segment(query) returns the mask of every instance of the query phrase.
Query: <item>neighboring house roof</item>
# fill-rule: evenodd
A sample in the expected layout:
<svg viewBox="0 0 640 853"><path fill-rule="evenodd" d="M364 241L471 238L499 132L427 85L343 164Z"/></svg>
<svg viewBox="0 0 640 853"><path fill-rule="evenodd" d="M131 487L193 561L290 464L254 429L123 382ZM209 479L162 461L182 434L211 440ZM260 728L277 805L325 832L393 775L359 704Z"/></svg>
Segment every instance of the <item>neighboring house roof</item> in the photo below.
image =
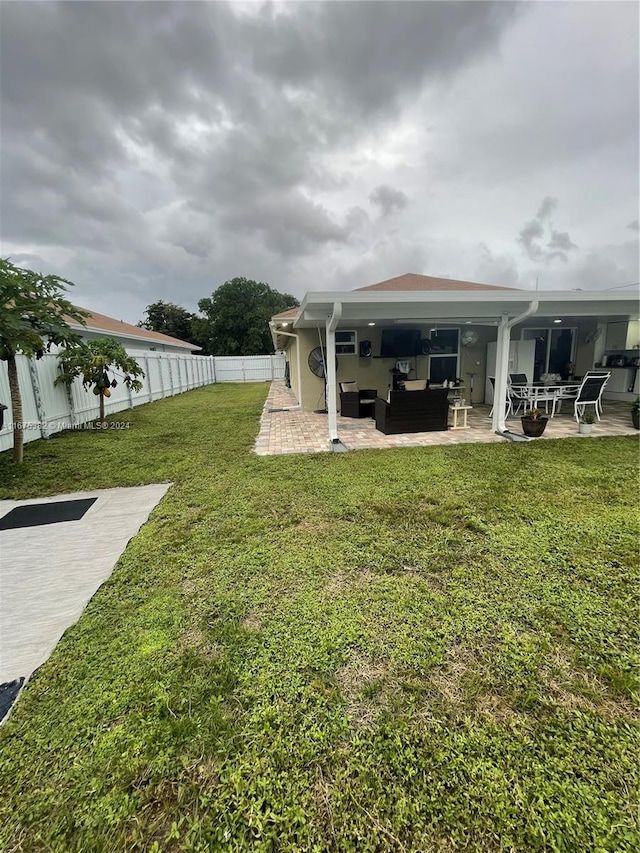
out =
<svg viewBox="0 0 640 853"><path fill-rule="evenodd" d="M143 341L161 343L193 351L202 349L191 343L154 331L148 330L96 312L89 311L76 305L77 309L87 313L84 326L67 317L67 322L73 329L83 331L100 332L110 335L133 338L139 338Z"/></svg>
<svg viewBox="0 0 640 853"><path fill-rule="evenodd" d="M369 286L354 288L355 292L364 291L445 291L449 290L460 291L495 290L515 290L511 288L466 281L435 277L411 273L407 273Z"/></svg>
<svg viewBox="0 0 640 853"><path fill-rule="evenodd" d="M272 319L291 319L296 318L298 314L300 309L297 307L292 308L274 315Z"/></svg>

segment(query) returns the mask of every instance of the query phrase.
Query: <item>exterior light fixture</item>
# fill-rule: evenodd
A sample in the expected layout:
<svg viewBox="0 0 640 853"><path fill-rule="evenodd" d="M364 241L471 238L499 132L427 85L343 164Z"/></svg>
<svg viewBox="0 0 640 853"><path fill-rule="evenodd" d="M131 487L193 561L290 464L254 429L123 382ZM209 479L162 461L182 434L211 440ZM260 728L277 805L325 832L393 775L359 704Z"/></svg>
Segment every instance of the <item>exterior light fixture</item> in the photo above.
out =
<svg viewBox="0 0 640 853"><path fill-rule="evenodd" d="M370 322L369 321L368 326L375 326L375 322Z"/></svg>
<svg viewBox="0 0 640 853"><path fill-rule="evenodd" d="M559 319L554 319L553 323L557 324L562 322L562 320L558 318Z"/></svg>

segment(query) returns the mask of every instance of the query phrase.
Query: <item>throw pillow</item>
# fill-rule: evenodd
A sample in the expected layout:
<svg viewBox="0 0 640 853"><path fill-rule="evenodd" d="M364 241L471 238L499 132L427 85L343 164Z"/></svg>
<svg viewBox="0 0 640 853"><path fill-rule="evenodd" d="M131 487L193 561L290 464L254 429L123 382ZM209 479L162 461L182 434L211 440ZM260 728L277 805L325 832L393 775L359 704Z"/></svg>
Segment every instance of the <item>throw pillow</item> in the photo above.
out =
<svg viewBox="0 0 640 853"><path fill-rule="evenodd" d="M405 380L404 386L406 391L421 391L426 390L426 386L427 380L422 378L421 380Z"/></svg>

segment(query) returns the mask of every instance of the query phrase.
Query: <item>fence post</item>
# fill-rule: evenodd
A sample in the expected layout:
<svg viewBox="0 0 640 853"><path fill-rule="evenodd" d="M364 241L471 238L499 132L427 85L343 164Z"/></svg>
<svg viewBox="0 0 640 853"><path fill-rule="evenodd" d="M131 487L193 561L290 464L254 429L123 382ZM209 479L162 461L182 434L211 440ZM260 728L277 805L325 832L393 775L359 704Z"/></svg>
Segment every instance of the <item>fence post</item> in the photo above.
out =
<svg viewBox="0 0 640 853"><path fill-rule="evenodd" d="M70 421L72 428L78 424L78 421L73 400L72 385L74 383L65 383L66 392L69 409Z"/></svg>
<svg viewBox="0 0 640 853"><path fill-rule="evenodd" d="M29 358L29 366L32 388L34 396L36 410L40 426L40 433L43 438L48 438L49 434L44 406L42 398L38 373L35 358Z"/></svg>
<svg viewBox="0 0 640 853"><path fill-rule="evenodd" d="M161 397L163 400L165 396L164 387L164 382L162 365L162 361L161 357L157 357L156 361L158 365L159 370L159 374L160 388Z"/></svg>
<svg viewBox="0 0 640 853"><path fill-rule="evenodd" d="M173 374L172 367L172 359L170 355L167 361L169 377L169 381L171 396L173 396L174 388Z"/></svg>
<svg viewBox="0 0 640 853"><path fill-rule="evenodd" d="M212 364L212 376L213 384L217 384L216 369L216 365L215 356L211 356Z"/></svg>
<svg viewBox="0 0 640 853"><path fill-rule="evenodd" d="M144 356L143 359L146 371L146 378L148 382L149 388L149 402L153 401L153 392L151 380L150 375L149 362L148 357Z"/></svg>

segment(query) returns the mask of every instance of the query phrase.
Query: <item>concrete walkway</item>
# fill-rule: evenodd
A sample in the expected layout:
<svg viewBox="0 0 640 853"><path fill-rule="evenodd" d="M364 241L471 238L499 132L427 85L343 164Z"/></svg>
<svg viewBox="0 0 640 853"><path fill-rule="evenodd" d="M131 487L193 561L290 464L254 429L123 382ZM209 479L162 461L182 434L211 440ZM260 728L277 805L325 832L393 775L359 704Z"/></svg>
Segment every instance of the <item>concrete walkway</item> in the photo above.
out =
<svg viewBox="0 0 640 853"><path fill-rule="evenodd" d="M326 452L330 451L327 416L301 410L292 391L281 381L274 381L264 407L254 451L258 455L271 455ZM505 442L493 432L489 416L490 406L475 404L468 416L469 429L386 435L376 429L373 418L358 419L337 417L338 434L344 446L349 450L394 448L401 447L423 447L469 443ZM571 438L590 440L595 437L626 435L638 435L631 422L630 404L605 400L602 421L594 424L592 436L579 436L571 402L566 403L561 414L549 420L542 439ZM507 421L508 428L518 433L522 432L520 417L513 417Z"/></svg>
<svg viewBox="0 0 640 853"><path fill-rule="evenodd" d="M96 501L80 520L0 531L0 683L26 678L48 658L66 629L78 620L87 603L110 574L128 542L139 530L172 484L167 483L133 488L119 488L76 493L23 501L0 501L0 518L16 507L28 505L95 497Z"/></svg>

